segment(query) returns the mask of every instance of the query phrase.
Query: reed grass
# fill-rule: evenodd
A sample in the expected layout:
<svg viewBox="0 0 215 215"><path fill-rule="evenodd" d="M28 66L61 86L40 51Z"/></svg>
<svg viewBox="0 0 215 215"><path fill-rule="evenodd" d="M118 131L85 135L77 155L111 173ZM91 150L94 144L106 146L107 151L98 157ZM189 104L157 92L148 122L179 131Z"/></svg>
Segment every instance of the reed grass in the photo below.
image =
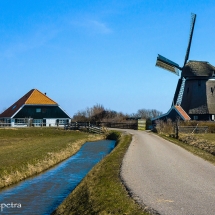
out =
<svg viewBox="0 0 215 215"><path fill-rule="evenodd" d="M166 135L158 135L165 139L170 141L175 144L180 146L181 147L194 154L202 158L207 161L208 161L214 165L215 165L215 156L212 154L191 144L186 143L178 139L173 138ZM215 134L192 134L192 136L197 137L195 138L201 137L203 141L204 140L207 140L209 144L210 143L214 143Z"/></svg>
<svg viewBox="0 0 215 215"><path fill-rule="evenodd" d="M101 135L94 135L77 131L71 131L54 128L21 128L19 129L0 129L0 188L7 186L39 173L40 173L62 161L76 153L84 143L88 141L92 141L105 138Z"/></svg>
<svg viewBox="0 0 215 215"><path fill-rule="evenodd" d="M200 134L194 134L196 138L201 139L202 141L202 139L207 141L214 145L215 145L215 133L204 133Z"/></svg>

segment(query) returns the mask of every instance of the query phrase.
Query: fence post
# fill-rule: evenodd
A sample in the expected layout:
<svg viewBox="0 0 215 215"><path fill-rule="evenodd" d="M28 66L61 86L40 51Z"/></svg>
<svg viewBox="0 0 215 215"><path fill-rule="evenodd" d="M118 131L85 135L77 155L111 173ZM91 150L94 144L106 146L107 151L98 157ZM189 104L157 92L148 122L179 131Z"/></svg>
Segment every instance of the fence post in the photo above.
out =
<svg viewBox="0 0 215 215"><path fill-rule="evenodd" d="M178 139L178 134L179 130L178 125L178 121L176 119L175 128L175 138Z"/></svg>

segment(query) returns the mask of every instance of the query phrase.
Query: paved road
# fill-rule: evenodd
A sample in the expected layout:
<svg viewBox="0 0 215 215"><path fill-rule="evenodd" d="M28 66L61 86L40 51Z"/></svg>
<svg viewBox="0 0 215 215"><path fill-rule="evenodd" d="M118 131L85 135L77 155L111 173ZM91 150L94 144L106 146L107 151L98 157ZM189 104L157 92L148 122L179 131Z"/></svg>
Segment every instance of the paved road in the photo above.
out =
<svg viewBox="0 0 215 215"><path fill-rule="evenodd" d="M215 215L215 166L190 153L178 146L160 138L154 134L141 131L131 130L127 132L134 134L132 142L124 158L121 171L121 176L127 187L131 192L133 197L141 204L146 205L159 213L157 214L168 215Z"/></svg>

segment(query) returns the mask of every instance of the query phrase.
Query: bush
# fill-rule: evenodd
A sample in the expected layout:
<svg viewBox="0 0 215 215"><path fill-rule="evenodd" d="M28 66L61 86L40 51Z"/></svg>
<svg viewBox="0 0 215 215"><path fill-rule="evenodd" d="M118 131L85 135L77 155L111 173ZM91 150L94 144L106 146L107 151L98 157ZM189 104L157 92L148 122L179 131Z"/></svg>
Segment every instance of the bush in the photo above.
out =
<svg viewBox="0 0 215 215"><path fill-rule="evenodd" d="M121 133L118 131L111 131L107 134L106 139L111 140L119 140L120 136L121 138Z"/></svg>
<svg viewBox="0 0 215 215"><path fill-rule="evenodd" d="M161 120L157 120L156 123L156 130L158 134L170 134L174 133L174 127L175 129L174 122L171 121L171 119L168 119L167 122L165 122Z"/></svg>

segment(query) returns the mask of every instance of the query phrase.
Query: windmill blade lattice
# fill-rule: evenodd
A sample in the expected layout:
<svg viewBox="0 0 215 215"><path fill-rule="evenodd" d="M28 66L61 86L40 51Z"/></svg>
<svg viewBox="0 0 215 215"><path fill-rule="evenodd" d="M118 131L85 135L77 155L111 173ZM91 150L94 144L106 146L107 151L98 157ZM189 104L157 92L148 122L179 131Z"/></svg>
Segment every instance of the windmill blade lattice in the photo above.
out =
<svg viewBox="0 0 215 215"><path fill-rule="evenodd" d="M158 54L157 60L156 62L156 66L160 67L173 73L177 75L179 75L179 69L182 69L179 66L179 65L172 61Z"/></svg>
<svg viewBox="0 0 215 215"><path fill-rule="evenodd" d="M189 57L189 56L191 45L193 35L194 29L196 18L196 14L193 14L192 12L191 16L191 20L190 33L188 44L188 45L185 57L184 65L185 67L185 63L186 64Z"/></svg>

